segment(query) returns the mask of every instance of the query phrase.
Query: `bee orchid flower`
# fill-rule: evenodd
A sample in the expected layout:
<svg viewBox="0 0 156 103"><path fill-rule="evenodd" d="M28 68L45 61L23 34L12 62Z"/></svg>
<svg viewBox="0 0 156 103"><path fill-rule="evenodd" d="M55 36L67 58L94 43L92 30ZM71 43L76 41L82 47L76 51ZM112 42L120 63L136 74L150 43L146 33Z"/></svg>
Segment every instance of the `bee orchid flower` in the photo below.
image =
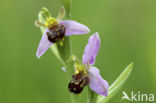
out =
<svg viewBox="0 0 156 103"><path fill-rule="evenodd" d="M49 47L55 43L60 43L58 44L63 45L63 41L65 36L77 35L82 34L86 34L90 32L89 28L86 26L75 21L71 20L62 20L62 18L63 18L65 14L65 10L63 6L60 10L59 14L58 14L57 18L51 17L51 16L47 18L46 22L44 24L38 21L35 21L35 24L38 26L42 26L46 27L46 28L45 32L44 32L39 44L36 54L37 57L39 58L46 52Z"/></svg>
<svg viewBox="0 0 156 103"><path fill-rule="evenodd" d="M76 94L80 93L83 89L84 86L89 85L90 89L95 92L101 95L106 96L108 95L108 90L109 86L108 82L101 77L99 69L93 66L95 64L95 60L99 50L100 46L100 39L98 33L96 33L89 37L88 43L85 48L83 56L83 63L77 63L77 61L76 60L75 67L75 75L72 76L72 79L68 86L69 90L74 93Z"/></svg>

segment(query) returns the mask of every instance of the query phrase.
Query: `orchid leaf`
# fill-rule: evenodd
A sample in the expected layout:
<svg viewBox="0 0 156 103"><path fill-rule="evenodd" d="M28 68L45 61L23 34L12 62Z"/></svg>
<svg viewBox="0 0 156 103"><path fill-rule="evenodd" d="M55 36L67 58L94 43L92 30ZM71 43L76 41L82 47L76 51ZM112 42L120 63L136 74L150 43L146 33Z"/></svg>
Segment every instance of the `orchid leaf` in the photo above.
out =
<svg viewBox="0 0 156 103"><path fill-rule="evenodd" d="M130 63L120 75L117 79L113 82L108 91L108 96L106 97L99 95L97 99L97 103L107 103L114 95L115 97L115 95L121 88L126 81L127 79L130 75L132 70L133 64L134 63Z"/></svg>

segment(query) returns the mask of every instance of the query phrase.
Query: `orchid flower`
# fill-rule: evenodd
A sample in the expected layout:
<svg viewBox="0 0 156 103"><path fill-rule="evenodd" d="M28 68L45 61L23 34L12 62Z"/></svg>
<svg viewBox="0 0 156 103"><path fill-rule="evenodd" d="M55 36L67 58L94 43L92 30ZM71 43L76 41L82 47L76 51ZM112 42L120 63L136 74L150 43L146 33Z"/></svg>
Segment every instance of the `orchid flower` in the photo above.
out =
<svg viewBox="0 0 156 103"><path fill-rule="evenodd" d="M89 28L86 26L75 21L71 20L62 20L62 18L63 18L65 14L65 10L63 6L60 10L59 14L58 14L57 18L51 17L51 16L47 18L46 22L44 24L38 21L35 21L35 24L38 26L42 26L46 27L46 29L40 41L37 51L36 56L39 58L47 51L49 47L55 43L60 43L58 44L63 45L63 41L65 36L77 35L82 34L86 34L90 32Z"/></svg>
<svg viewBox="0 0 156 103"><path fill-rule="evenodd" d="M109 86L108 82L101 77L99 69L93 66L95 64L95 60L100 47L100 39L98 33L95 33L89 38L88 43L84 51L83 58L83 62L82 64L77 61L76 60L75 67L75 75L72 76L72 79L68 86L70 92L76 93L76 94L80 93L83 89L84 86L89 85L90 89L95 92L101 95L106 96L108 95L108 90Z"/></svg>

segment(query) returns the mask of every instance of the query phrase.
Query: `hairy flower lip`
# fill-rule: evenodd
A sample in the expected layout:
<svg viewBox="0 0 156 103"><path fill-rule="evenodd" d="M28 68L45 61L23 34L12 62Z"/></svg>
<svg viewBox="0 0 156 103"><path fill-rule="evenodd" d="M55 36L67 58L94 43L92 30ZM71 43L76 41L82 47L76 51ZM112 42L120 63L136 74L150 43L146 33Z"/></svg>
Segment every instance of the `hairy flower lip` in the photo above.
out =
<svg viewBox="0 0 156 103"><path fill-rule="evenodd" d="M83 89L87 84L88 86L89 80L88 76L83 74L84 73L78 73L73 75L72 74L72 79L68 85L68 87L69 91L75 94L80 94L83 90Z"/></svg>

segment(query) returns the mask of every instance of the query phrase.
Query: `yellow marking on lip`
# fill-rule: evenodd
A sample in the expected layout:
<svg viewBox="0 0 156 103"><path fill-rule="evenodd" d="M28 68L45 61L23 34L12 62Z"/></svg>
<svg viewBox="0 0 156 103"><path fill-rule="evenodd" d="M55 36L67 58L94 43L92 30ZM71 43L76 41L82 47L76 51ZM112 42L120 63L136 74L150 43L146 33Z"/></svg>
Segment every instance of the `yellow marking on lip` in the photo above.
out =
<svg viewBox="0 0 156 103"><path fill-rule="evenodd" d="M81 83L80 87L84 87L83 86Z"/></svg>
<svg viewBox="0 0 156 103"><path fill-rule="evenodd" d="M74 88L74 91L76 91L76 88Z"/></svg>
<svg viewBox="0 0 156 103"><path fill-rule="evenodd" d="M73 83L76 85L77 85L80 83L78 82Z"/></svg>
<svg viewBox="0 0 156 103"><path fill-rule="evenodd" d="M52 35L51 38L54 38L54 35Z"/></svg>

